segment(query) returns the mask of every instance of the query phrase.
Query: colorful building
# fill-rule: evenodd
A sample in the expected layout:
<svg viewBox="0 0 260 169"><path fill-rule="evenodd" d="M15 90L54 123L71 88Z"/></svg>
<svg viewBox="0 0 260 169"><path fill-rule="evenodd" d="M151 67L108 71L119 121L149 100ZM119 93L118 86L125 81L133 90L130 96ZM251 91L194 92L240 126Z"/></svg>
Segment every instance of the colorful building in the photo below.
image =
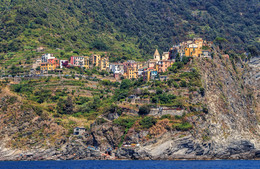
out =
<svg viewBox="0 0 260 169"><path fill-rule="evenodd" d="M150 72L152 72L148 69L144 71L143 74L143 81L150 81Z"/></svg>
<svg viewBox="0 0 260 169"><path fill-rule="evenodd" d="M71 56L70 63L70 64L74 66L83 67L85 65L84 61L84 57L80 56Z"/></svg>
<svg viewBox="0 0 260 169"><path fill-rule="evenodd" d="M52 56L54 55L52 54L46 53L48 54L43 54L41 58L41 62L44 63L48 62L48 59L54 59L56 58Z"/></svg>
<svg viewBox="0 0 260 169"><path fill-rule="evenodd" d="M191 45L187 45L189 46L185 48L185 56L190 57L199 57L202 52L201 49L198 48L198 45L194 44L189 44Z"/></svg>
<svg viewBox="0 0 260 169"><path fill-rule="evenodd" d="M118 72L123 75L124 73L124 65L121 63L111 63L109 66L110 71L114 73L117 72Z"/></svg>
<svg viewBox="0 0 260 169"><path fill-rule="evenodd" d="M169 67L176 61L173 60L163 60L158 62L158 66L157 71L160 72L166 72L168 68Z"/></svg>
<svg viewBox="0 0 260 169"><path fill-rule="evenodd" d="M149 60L148 63L148 68L155 68L158 61L156 60Z"/></svg>
<svg viewBox="0 0 260 169"><path fill-rule="evenodd" d="M161 61L162 60L168 60L169 58L169 52L163 52L162 57Z"/></svg>
<svg viewBox="0 0 260 169"><path fill-rule="evenodd" d="M60 66L59 59L55 58L50 58L49 60L48 58L48 63L50 63L54 65L56 66L54 67L59 67Z"/></svg>
<svg viewBox="0 0 260 169"><path fill-rule="evenodd" d="M126 78L129 79L137 79L138 77L138 72L136 68L132 67L128 67L126 73Z"/></svg>
<svg viewBox="0 0 260 169"><path fill-rule="evenodd" d="M99 64L100 70L108 70L109 68L109 58L107 57L103 57L102 59L101 57Z"/></svg>
<svg viewBox="0 0 260 169"><path fill-rule="evenodd" d="M99 67L100 59L101 61L101 56L99 55L93 54L90 59L91 63L94 67Z"/></svg>
<svg viewBox="0 0 260 169"><path fill-rule="evenodd" d="M84 59L84 64L85 62L84 67L87 69L91 68L90 67L90 58L87 56L85 56Z"/></svg>
<svg viewBox="0 0 260 169"><path fill-rule="evenodd" d="M48 73L48 71L54 71L56 69L56 65L55 65L51 63L42 63L40 69L42 74L43 73Z"/></svg>
<svg viewBox="0 0 260 169"><path fill-rule="evenodd" d="M194 42L198 47L198 49L202 49L202 47L204 43L203 39L201 38L194 38Z"/></svg>

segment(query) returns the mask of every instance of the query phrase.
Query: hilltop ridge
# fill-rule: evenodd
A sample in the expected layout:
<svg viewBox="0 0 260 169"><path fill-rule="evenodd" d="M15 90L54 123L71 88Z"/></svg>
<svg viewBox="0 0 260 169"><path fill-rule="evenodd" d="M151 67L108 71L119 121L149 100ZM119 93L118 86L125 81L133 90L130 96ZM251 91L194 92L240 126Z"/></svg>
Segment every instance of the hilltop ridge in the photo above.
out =
<svg viewBox="0 0 260 169"><path fill-rule="evenodd" d="M0 26L1 30L0 35L0 52L24 50L29 50L38 46L45 46L53 49L58 48L69 50L74 49L82 50L84 49L91 50L110 51L118 55L124 56L130 59L134 56L138 58L152 54L154 48L158 48L164 50L172 45L196 36L204 38L212 41L218 37L224 37L229 42L221 46L229 50L243 51L248 49L253 46L259 49L259 18L258 11L260 2L257 0L243 1L227 0L229 1L211 0L199 0L193 1L185 0L181 1L177 0L172 1L158 0L152 2L148 0L138 1L124 0L126 1L104 0L86 1L78 0L76 1L60 0L53 2L44 0L40 1L25 1L21 0L15 1L9 1L5 0L0 3Z"/></svg>

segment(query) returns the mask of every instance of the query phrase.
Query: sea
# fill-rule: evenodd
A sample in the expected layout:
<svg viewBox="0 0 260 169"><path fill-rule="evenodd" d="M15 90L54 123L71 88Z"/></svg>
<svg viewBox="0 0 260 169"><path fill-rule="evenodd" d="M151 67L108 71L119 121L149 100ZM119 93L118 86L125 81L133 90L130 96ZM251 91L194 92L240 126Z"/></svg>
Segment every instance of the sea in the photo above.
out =
<svg viewBox="0 0 260 169"><path fill-rule="evenodd" d="M260 161L254 160L229 160L195 161L187 161L189 160L181 161L130 161L126 160L122 161L99 161L78 160L74 161L8 161L0 162L0 169L260 169Z"/></svg>

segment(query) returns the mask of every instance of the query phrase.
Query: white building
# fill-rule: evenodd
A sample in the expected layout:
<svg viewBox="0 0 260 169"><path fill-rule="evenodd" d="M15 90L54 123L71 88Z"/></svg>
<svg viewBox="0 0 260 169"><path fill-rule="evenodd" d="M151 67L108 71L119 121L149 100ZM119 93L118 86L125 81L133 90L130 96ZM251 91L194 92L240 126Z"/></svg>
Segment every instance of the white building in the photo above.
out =
<svg viewBox="0 0 260 169"><path fill-rule="evenodd" d="M162 60L168 60L169 58L169 52L163 52L162 56Z"/></svg>
<svg viewBox="0 0 260 169"><path fill-rule="evenodd" d="M56 58L52 56L54 55L52 54L46 53L48 54L43 54L41 58L42 63L44 63L48 62L48 59L54 59Z"/></svg>
<svg viewBox="0 0 260 169"><path fill-rule="evenodd" d="M109 65L109 69L115 74L115 73L119 73L124 74L124 65L119 63L113 63Z"/></svg>

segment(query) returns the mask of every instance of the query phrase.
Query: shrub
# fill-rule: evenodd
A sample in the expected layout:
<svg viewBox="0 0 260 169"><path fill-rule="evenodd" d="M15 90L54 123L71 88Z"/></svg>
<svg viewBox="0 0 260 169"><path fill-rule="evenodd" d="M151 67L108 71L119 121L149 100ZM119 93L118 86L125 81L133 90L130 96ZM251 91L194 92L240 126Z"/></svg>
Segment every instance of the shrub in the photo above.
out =
<svg viewBox="0 0 260 169"><path fill-rule="evenodd" d="M171 119L172 116L170 114L166 114L166 115L161 116L161 119Z"/></svg>
<svg viewBox="0 0 260 169"><path fill-rule="evenodd" d="M182 87L187 87L187 82L185 80L181 80L180 85Z"/></svg>
<svg viewBox="0 0 260 169"><path fill-rule="evenodd" d="M157 87L156 90L156 94L158 95L163 93L163 90L161 88Z"/></svg>
<svg viewBox="0 0 260 169"><path fill-rule="evenodd" d="M11 96L7 101L7 103L12 104L14 104L16 102L17 98L16 96Z"/></svg>
<svg viewBox="0 0 260 169"><path fill-rule="evenodd" d="M96 122L99 126L100 125L107 122L108 121L103 118L98 118L97 120L96 118Z"/></svg>
<svg viewBox="0 0 260 169"><path fill-rule="evenodd" d="M120 87L121 91L123 89L129 89L132 85L132 84L131 80L127 79L123 79L125 80L122 80Z"/></svg>
<svg viewBox="0 0 260 169"><path fill-rule="evenodd" d="M208 114L208 108L204 107L203 107L203 112L206 114Z"/></svg>
<svg viewBox="0 0 260 169"><path fill-rule="evenodd" d="M67 97L67 99L65 100L61 99L61 101L60 99L57 105L57 112L61 114L71 114L73 113L73 109L74 107L73 102L71 97Z"/></svg>
<svg viewBox="0 0 260 169"><path fill-rule="evenodd" d="M173 128L175 128L179 131L187 131L193 128L192 124L191 124L188 122L184 122L182 123L178 123L173 125Z"/></svg>
<svg viewBox="0 0 260 169"><path fill-rule="evenodd" d="M199 91L199 92L203 98L204 94L205 96L205 89L201 87Z"/></svg>
<svg viewBox="0 0 260 169"><path fill-rule="evenodd" d="M144 105L140 107L139 110L138 114L141 115L145 115L149 114L150 110L150 108L146 105Z"/></svg>
<svg viewBox="0 0 260 169"><path fill-rule="evenodd" d="M145 117L141 120L139 124L144 128L149 128L156 124L156 120L157 121L154 117L150 116L146 116L148 117Z"/></svg>
<svg viewBox="0 0 260 169"><path fill-rule="evenodd" d="M124 127L128 129L132 127L136 120L136 119L129 117L121 117L115 120L114 121L113 123L117 124Z"/></svg>
<svg viewBox="0 0 260 169"><path fill-rule="evenodd" d="M41 116L43 112L42 108L38 106L34 106L32 107L35 112L38 116Z"/></svg>
<svg viewBox="0 0 260 169"><path fill-rule="evenodd" d="M175 88L179 88L179 87L178 83L174 81L173 84L173 85Z"/></svg>

